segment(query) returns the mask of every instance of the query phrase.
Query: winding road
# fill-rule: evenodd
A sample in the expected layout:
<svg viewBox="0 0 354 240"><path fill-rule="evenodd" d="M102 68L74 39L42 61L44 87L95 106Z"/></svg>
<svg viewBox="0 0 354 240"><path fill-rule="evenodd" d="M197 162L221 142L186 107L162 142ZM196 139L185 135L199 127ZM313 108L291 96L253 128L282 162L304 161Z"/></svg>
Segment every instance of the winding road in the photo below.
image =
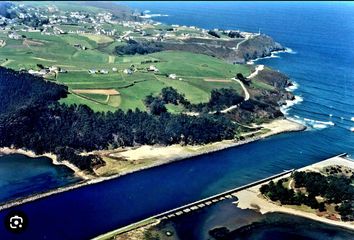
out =
<svg viewBox="0 0 354 240"><path fill-rule="evenodd" d="M232 78L232 79L240 84L243 90L245 97L244 95L244 100L241 102L247 101L250 99L250 95L247 89L243 83L243 82L236 78ZM250 74L247 78L247 79L251 79L258 75L258 73L264 69L264 65L258 65L255 69L255 71ZM239 107L240 103L235 105L234 105L220 111L222 113L226 113L235 109ZM197 112L185 112L186 115L194 116L198 116L200 114ZM209 114L214 114L217 112L215 111L211 111L213 112L209 112Z"/></svg>
<svg viewBox="0 0 354 240"><path fill-rule="evenodd" d="M248 101L250 99L250 95L247 89L243 83L243 82L236 78L232 78L232 79L240 84L243 90L245 97L244 96L244 101ZM261 72L264 68L264 65L258 65L255 69L255 71L248 76L247 79L251 79L256 76L257 76L260 70ZM241 104L237 104L229 107L219 112L223 113L226 113L238 107Z"/></svg>

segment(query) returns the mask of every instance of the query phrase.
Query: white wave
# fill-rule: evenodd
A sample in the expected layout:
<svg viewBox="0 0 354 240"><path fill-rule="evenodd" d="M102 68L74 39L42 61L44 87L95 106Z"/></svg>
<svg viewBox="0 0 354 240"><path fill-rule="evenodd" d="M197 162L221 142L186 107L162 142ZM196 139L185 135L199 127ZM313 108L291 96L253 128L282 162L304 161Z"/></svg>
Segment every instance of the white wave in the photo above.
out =
<svg viewBox="0 0 354 240"><path fill-rule="evenodd" d="M294 122L298 123L307 127L308 127L308 126L305 121L304 121L299 118L298 117L298 116L294 118L290 117L288 117L286 118Z"/></svg>
<svg viewBox="0 0 354 240"><path fill-rule="evenodd" d="M292 100L286 100L285 102L286 104L281 106L280 109L280 110L284 115L288 115L287 114L290 109L290 107L291 107L302 102L303 100L304 99L300 96L296 96L294 98L296 99Z"/></svg>
<svg viewBox="0 0 354 240"><path fill-rule="evenodd" d="M285 50L273 51L270 56L268 56L257 58L253 60L249 60L247 63L247 64L252 65L257 61L263 59L275 58L279 58L281 57L277 55L280 53L284 53L295 54L297 53L290 48L285 48Z"/></svg>
<svg viewBox="0 0 354 240"><path fill-rule="evenodd" d="M170 15L164 14L145 14L142 16L139 17L142 18L147 18L145 19L156 17L167 17Z"/></svg>
<svg viewBox="0 0 354 240"><path fill-rule="evenodd" d="M306 118L301 119L299 116L295 115L292 117L286 117L289 119L293 121L303 125L307 127L307 128L311 130L311 129L318 130L324 129L335 125L333 122L329 121L322 121ZM354 131L354 128L353 129Z"/></svg>
<svg viewBox="0 0 354 240"><path fill-rule="evenodd" d="M333 115L334 114L329 114L329 117L332 117Z"/></svg>
<svg viewBox="0 0 354 240"><path fill-rule="evenodd" d="M350 117L352 118L349 120L354 121L354 117Z"/></svg>
<svg viewBox="0 0 354 240"><path fill-rule="evenodd" d="M293 81L291 86L285 88L286 91L292 92L296 90L297 88L298 90L299 84L298 83Z"/></svg>
<svg viewBox="0 0 354 240"><path fill-rule="evenodd" d="M327 125L323 124L316 124L312 125L313 128L318 129L322 129L327 128Z"/></svg>
<svg viewBox="0 0 354 240"><path fill-rule="evenodd" d="M335 124L331 121L322 121L316 120L305 118L304 119L305 125L311 128L316 129L322 129L326 128L330 126L334 126Z"/></svg>
<svg viewBox="0 0 354 240"><path fill-rule="evenodd" d="M321 124L333 126L336 125L331 121L322 121L316 120L305 118L304 119L305 121L315 124Z"/></svg>
<svg viewBox="0 0 354 240"><path fill-rule="evenodd" d="M284 52L291 54L297 54L297 52L293 50L292 49L287 47L287 49L286 47Z"/></svg>
<svg viewBox="0 0 354 240"><path fill-rule="evenodd" d="M350 130L352 132L354 132L354 127L351 127Z"/></svg>
<svg viewBox="0 0 354 240"><path fill-rule="evenodd" d="M301 96L297 96L297 94L294 98L294 100L286 100L286 104L285 107L288 108L303 101L303 98Z"/></svg>

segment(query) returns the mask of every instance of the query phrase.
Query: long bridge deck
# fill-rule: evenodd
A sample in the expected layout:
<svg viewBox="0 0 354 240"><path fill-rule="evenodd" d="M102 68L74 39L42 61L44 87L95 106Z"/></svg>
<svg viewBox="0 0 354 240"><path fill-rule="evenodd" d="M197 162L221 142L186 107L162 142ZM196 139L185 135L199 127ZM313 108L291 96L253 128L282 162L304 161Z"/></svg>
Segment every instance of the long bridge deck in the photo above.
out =
<svg viewBox="0 0 354 240"><path fill-rule="evenodd" d="M294 168L289 170L285 170L282 172L260 180L238 187L232 189L191 203L172 209L156 215L150 217L134 223L118 229L99 236L92 239L93 240L98 240L109 239L113 236L119 234L130 231L139 227L147 225L155 221L159 220L163 220L175 217L213 204L226 199L230 199L234 198L233 194L237 192L245 189L271 180L276 178L281 177L294 171Z"/></svg>
<svg viewBox="0 0 354 240"><path fill-rule="evenodd" d="M130 231L139 227L145 226L154 222L154 221L161 220L169 219L204 207L218 202L227 199L231 199L236 197L233 194L239 191L261 184L277 178L282 177L295 171L295 169L291 169L289 170L285 170L282 172L260 180L238 187L223 192L188 204L172 209L145 219L115 230L99 236L92 239L93 240L100 240L109 239L115 235ZM347 158L347 153L343 153L328 159L340 157L347 160L352 161ZM329 159L321 161L322 162Z"/></svg>

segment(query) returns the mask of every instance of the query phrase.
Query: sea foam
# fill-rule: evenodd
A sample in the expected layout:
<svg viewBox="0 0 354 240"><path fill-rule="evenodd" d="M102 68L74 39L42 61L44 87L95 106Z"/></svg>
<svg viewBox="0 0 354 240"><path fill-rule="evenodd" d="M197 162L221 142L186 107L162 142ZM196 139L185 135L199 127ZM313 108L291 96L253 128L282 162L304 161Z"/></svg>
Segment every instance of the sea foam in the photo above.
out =
<svg viewBox="0 0 354 240"><path fill-rule="evenodd" d="M256 59L247 61L248 66L249 65L253 65L256 61L263 59L274 58L279 58L281 57L277 54L283 53L296 54L297 52L292 50L291 48L285 48L285 50L273 51L270 56L263 57L257 58Z"/></svg>
<svg viewBox="0 0 354 240"><path fill-rule="evenodd" d="M296 88L297 90L299 86L298 83L293 81L291 86L285 88L286 91L292 92L296 90Z"/></svg>
<svg viewBox="0 0 354 240"><path fill-rule="evenodd" d="M280 107L280 111L285 115L287 115L287 114L290 109L290 107L291 107L302 102L303 100L304 99L300 96L298 96L296 95L294 100L286 100L285 102L286 104Z"/></svg>
<svg viewBox="0 0 354 240"><path fill-rule="evenodd" d="M316 120L305 118L304 119L305 125L314 129L322 129L326 128L330 126L334 126L335 124L331 121L322 121Z"/></svg>

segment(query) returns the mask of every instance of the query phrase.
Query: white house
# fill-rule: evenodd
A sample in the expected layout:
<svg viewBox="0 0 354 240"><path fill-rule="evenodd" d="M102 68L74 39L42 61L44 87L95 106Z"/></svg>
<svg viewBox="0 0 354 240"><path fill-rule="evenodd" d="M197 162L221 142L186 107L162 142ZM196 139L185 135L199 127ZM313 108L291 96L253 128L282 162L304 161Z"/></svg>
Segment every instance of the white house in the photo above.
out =
<svg viewBox="0 0 354 240"><path fill-rule="evenodd" d="M122 71L126 74L132 75L131 74L133 73L131 69L125 69Z"/></svg>
<svg viewBox="0 0 354 240"><path fill-rule="evenodd" d="M169 73L168 78L172 79L176 79L177 78L176 74L170 74Z"/></svg>
<svg viewBox="0 0 354 240"><path fill-rule="evenodd" d="M148 71L159 72L159 68L158 70L154 65L150 65L148 69L147 68Z"/></svg>

